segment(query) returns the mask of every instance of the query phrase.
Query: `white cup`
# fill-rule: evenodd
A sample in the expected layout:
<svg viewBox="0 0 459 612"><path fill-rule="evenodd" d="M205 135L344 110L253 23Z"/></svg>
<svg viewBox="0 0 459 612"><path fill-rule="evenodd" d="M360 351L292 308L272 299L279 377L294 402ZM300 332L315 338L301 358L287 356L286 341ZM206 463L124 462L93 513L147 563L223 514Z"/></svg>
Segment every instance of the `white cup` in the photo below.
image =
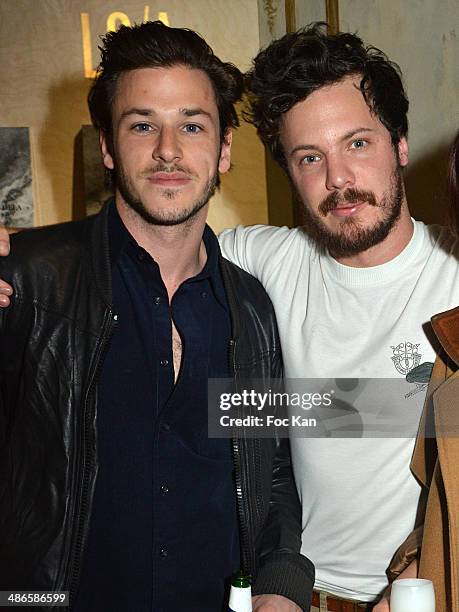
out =
<svg viewBox="0 0 459 612"><path fill-rule="evenodd" d="M393 582L391 591L390 604L390 612L435 612L435 598L433 585L430 580L422 579L400 579Z"/></svg>

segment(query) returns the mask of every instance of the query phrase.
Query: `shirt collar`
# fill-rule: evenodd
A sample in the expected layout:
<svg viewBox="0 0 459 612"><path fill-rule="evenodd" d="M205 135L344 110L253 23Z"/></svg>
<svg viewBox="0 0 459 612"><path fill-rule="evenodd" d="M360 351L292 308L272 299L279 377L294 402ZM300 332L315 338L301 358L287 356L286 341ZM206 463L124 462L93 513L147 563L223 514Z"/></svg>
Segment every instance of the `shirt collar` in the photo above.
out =
<svg viewBox="0 0 459 612"><path fill-rule="evenodd" d="M208 278L215 296L221 305L227 308L226 296L219 268L220 250L218 240L210 227L206 224L203 235L203 239L207 255L206 263L200 273L185 282L193 282ZM114 199L112 197L109 207L108 223L110 252L110 260L112 268L117 264L119 258L128 244L133 244L137 249L144 250L138 244L129 232L122 221L117 209Z"/></svg>

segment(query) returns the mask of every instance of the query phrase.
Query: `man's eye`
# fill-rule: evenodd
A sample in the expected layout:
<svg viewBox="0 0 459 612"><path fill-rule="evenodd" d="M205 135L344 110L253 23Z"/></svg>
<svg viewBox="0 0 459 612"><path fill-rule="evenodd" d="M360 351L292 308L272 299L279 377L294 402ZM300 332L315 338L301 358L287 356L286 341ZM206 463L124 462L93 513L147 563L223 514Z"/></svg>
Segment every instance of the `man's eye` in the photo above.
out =
<svg viewBox="0 0 459 612"><path fill-rule="evenodd" d="M184 126L184 130L186 133L195 134L199 133L202 129L201 127L195 124L188 124Z"/></svg>
<svg viewBox="0 0 459 612"><path fill-rule="evenodd" d="M351 147L355 149L360 149L366 147L368 143L367 142L366 140L360 139L356 139L351 145Z"/></svg>
<svg viewBox="0 0 459 612"><path fill-rule="evenodd" d="M151 126L147 123L138 123L133 126L133 130L141 133L148 132L151 130Z"/></svg>
<svg viewBox="0 0 459 612"><path fill-rule="evenodd" d="M320 156L316 154L311 154L302 158L301 163L305 165L310 165L319 161L320 161Z"/></svg>

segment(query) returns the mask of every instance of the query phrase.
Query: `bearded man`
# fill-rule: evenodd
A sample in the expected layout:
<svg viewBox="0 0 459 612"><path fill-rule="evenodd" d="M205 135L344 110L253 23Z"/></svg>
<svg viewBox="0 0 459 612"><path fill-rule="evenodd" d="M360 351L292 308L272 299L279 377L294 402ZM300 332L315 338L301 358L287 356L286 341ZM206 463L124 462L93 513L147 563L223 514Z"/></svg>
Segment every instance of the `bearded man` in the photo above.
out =
<svg viewBox="0 0 459 612"><path fill-rule="evenodd" d="M220 238L223 254L262 281L273 303L279 327L287 379L336 380L341 389L341 419L373 413L381 423L395 413L392 435L376 434L367 428L324 430L321 438L291 438L294 471L302 505L302 550L317 566L313 610L360 610L373 607L387 586L386 569L394 552L415 526L420 487L409 469L416 429L435 352L435 341L429 325L430 316L457 304L459 296L458 245L445 229L426 226L410 217L401 171L408 164L407 123L408 102L397 66L378 50L349 33L328 36L322 23L285 36L259 53L247 78L250 95L250 115L259 135L288 176L305 217L304 227L294 229L260 226L226 231ZM397 429L397 418L411 418L414 425L410 434ZM374 610L388 610L387 594ZM414 562L404 575L416 575Z"/></svg>

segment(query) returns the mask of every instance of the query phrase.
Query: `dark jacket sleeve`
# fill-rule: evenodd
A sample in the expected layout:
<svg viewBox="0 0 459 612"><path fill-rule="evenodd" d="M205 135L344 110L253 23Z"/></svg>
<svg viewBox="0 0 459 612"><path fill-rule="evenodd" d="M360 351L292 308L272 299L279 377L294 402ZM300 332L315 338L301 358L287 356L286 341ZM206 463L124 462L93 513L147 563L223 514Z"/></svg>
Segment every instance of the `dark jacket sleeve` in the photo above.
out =
<svg viewBox="0 0 459 612"><path fill-rule="evenodd" d="M6 420L5 407L3 397L3 376L0 368L0 457L5 445L6 437ZM3 336L4 317L4 313L3 309L0 309L0 347L4 347Z"/></svg>
<svg viewBox="0 0 459 612"><path fill-rule="evenodd" d="M315 568L311 561L300 553L301 545L301 507L292 471L289 440L285 438L278 438L270 441L274 446L274 457L272 463L272 485L268 516L257 546L259 555L259 569L253 589L253 594L266 594L270 593L282 595L293 601L303 609L309 612L315 575ZM272 373L273 379L279 379L283 376L281 352L276 352L273 357Z"/></svg>
<svg viewBox="0 0 459 612"><path fill-rule="evenodd" d="M274 434L271 438L255 439L243 436L239 440L240 453L244 456L244 483L251 483L245 493L250 495L247 522L255 530L253 542L256 557L252 589L253 594L275 594L284 596L309 612L314 576L314 566L301 552L301 509L291 467L289 443L287 439L281 439ZM242 381L251 388L260 383L265 390L277 385L283 374L280 342L273 307L266 292L258 281L229 262L222 260L222 273L233 323L233 333L236 340L235 363L236 388Z"/></svg>
<svg viewBox="0 0 459 612"><path fill-rule="evenodd" d="M7 336L7 322L10 317L13 305L8 306L10 307L0 309L0 457L3 457L6 442L11 423L11 415L7 414L6 387L7 377L6 364L11 362L13 358L10 352L10 347ZM10 277L6 269L4 259L0 258L0 278L7 279L7 282L10 282ZM0 482L4 482L1 477ZM13 303L15 298L12 298Z"/></svg>
<svg viewBox="0 0 459 612"><path fill-rule="evenodd" d="M289 443L287 439L278 440L276 453L273 464L273 477L271 498L269 504L269 514L259 542L260 565L259 570L253 589L253 594L265 594L272 593L282 595L293 601L303 609L309 612L314 581L315 571L312 562L300 553L301 543L301 509L295 485L291 468Z"/></svg>
<svg viewBox="0 0 459 612"><path fill-rule="evenodd" d="M17 394L17 378L18 364L20 364L25 338L25 325L24 318L19 315L23 310L17 305L18 297L15 289L9 308L0 308L0 449L4 449L11 429L14 416L12 409L15 403L12 399ZM8 260L0 258L0 278L4 279L15 287L13 282L14 266L9 265L12 259L11 255Z"/></svg>

